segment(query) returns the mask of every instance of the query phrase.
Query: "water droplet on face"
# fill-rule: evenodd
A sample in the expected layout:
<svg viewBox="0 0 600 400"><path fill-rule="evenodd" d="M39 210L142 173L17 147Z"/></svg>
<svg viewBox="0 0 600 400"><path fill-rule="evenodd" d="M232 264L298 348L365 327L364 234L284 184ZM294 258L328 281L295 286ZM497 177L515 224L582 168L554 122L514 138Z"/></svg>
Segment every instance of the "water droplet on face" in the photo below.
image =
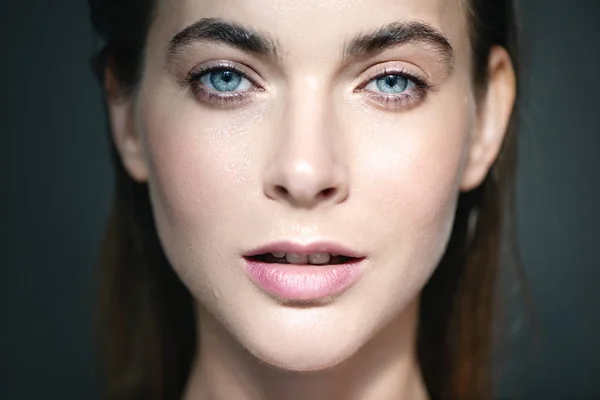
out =
<svg viewBox="0 0 600 400"><path fill-rule="evenodd" d="M221 296L219 290L217 288L213 288L212 291L212 296L215 301L219 301L221 298Z"/></svg>

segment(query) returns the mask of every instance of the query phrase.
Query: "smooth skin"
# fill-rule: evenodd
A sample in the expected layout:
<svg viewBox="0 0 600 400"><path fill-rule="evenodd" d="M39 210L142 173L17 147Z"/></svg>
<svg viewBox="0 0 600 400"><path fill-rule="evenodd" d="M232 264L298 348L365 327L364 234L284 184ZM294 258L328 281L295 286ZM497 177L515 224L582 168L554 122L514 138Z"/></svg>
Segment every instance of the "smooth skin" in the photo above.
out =
<svg viewBox="0 0 600 400"><path fill-rule="evenodd" d="M149 34L141 80L131 95L121 95L113 75L107 70L106 85L113 136L127 171L134 180L148 183L160 241L172 266L197 301L199 348L184 399L303 399L428 399L414 351L420 292L438 264L448 242L459 193L479 186L499 153L515 98L515 74L506 50L493 47L489 60L489 83L484 97L476 102L466 8L462 0L161 0ZM326 301L301 306L276 300L256 287L244 274L242 253L276 240L309 243L318 240L334 241L367 255L363 278L349 290ZM421 36L369 52L353 51L347 46L386 27L411 29L422 24L446 39L452 51ZM264 49L249 49L206 34L207 21L219 21L222 30L238 26L264 40ZM204 34L175 46L173 37L201 20Z"/></svg>

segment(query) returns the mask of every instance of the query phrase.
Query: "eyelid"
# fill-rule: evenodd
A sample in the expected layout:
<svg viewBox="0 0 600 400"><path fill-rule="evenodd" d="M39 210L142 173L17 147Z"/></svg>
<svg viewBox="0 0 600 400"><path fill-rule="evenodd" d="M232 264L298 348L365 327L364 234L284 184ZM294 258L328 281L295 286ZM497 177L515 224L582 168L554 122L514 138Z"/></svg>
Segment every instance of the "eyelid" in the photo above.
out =
<svg viewBox="0 0 600 400"><path fill-rule="evenodd" d="M215 70L224 69L231 70L242 75L243 78L247 79L254 86L254 90L264 90L264 85L258 82L262 81L261 76L244 64L228 60L214 60L198 65L189 71L183 83L184 87L204 74Z"/></svg>
<svg viewBox="0 0 600 400"><path fill-rule="evenodd" d="M400 75L410 79L417 85L425 89L431 89L432 85L428 76L424 73L416 72L417 67L409 67L411 64L395 62L388 62L384 63L380 63L367 68L360 74L358 79L357 90L361 90L373 80L388 75Z"/></svg>
<svg viewBox="0 0 600 400"><path fill-rule="evenodd" d="M408 111L422 104L427 98L429 94L435 90L429 78L423 73L416 72L419 68L411 64L396 62L383 62L365 69L357 78L358 83L353 91L359 98L380 109L385 111L400 112ZM398 75L407 79L412 82L411 88L399 93L385 93L365 88L372 82L388 75Z"/></svg>

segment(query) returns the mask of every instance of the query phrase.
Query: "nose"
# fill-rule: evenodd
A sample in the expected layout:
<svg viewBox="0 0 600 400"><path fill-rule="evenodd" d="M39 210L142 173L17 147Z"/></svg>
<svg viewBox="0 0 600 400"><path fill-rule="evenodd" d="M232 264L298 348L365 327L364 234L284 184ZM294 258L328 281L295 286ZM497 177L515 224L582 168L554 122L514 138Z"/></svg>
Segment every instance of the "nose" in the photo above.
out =
<svg viewBox="0 0 600 400"><path fill-rule="evenodd" d="M280 130L276 131L271 161L267 166L264 178L264 193L269 198L297 208L311 208L342 203L349 195L349 179L344 158L344 145L342 133L332 105L327 105L325 101L305 101L314 97L314 93L310 96L306 93L303 101L288 105L284 112Z"/></svg>

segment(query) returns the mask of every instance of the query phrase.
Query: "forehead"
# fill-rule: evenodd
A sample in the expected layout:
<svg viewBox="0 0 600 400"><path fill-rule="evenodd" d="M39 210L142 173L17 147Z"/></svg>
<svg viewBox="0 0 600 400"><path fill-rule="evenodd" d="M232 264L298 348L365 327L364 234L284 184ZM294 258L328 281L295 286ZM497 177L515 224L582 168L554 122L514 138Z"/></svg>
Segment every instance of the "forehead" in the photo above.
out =
<svg viewBox="0 0 600 400"><path fill-rule="evenodd" d="M425 22L441 31L459 52L467 37L467 11L463 0L160 0L153 29L160 31L163 37L168 40L180 30L202 18L222 18L234 21L267 34L276 40L282 49L292 51L298 46L304 47L308 44L314 47L335 45L360 32L376 29L383 25L399 21L420 21Z"/></svg>

